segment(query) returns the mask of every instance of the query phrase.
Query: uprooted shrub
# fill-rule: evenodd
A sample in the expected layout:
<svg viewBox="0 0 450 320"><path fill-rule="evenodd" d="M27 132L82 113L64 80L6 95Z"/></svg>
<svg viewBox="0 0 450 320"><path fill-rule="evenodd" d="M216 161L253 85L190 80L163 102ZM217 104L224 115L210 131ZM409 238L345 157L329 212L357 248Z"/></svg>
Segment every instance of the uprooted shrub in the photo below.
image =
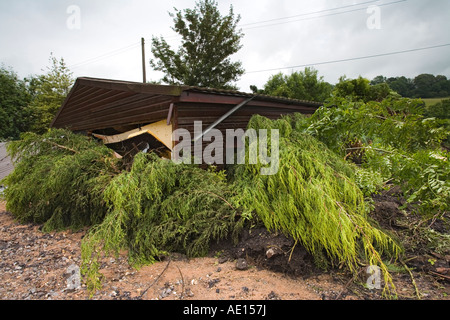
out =
<svg viewBox="0 0 450 320"><path fill-rule="evenodd" d="M82 270L85 275L89 289L98 289L100 277L98 260L105 254L115 254L123 249L128 251L130 263L135 266L153 262L166 252L180 252L192 257L204 255L208 252L210 241L230 237L236 240L245 220L241 218L227 199L232 194L223 173L203 170L197 167L177 164L160 158L154 154L137 154L130 171L126 171L111 150L87 137L64 130L52 130L42 136L30 133L25 134L20 141L10 142L8 149L15 162L15 170L2 182L7 186L5 193L7 208L19 221L43 224L43 231L74 229L91 226L82 242Z"/></svg>
<svg viewBox="0 0 450 320"><path fill-rule="evenodd" d="M259 175L260 170L264 163L237 165L234 174L236 189L235 205L248 213L255 212L270 231L281 232L299 242L320 261L324 255L330 260L346 266L352 271L356 271L360 262L377 265L384 271L385 293L389 294L391 289L395 294L395 287L381 256L385 254L397 257L401 251L400 247L392 238L371 224L365 206L364 195L355 182L356 167L349 164L332 152L322 143L310 136L292 128L289 119L272 120L259 116L254 116L248 126L254 129L279 129L279 171L274 175ZM247 141L246 153L252 149ZM273 143L269 138L267 144Z"/></svg>
<svg viewBox="0 0 450 320"><path fill-rule="evenodd" d="M88 284L94 288L99 284L98 278L99 259L102 251L108 254L116 254L122 249L127 249L132 264L136 266L153 262L167 251L185 253L191 257L207 255L210 241L230 237L236 240L245 220L240 217L227 199L232 194L222 174L187 165L178 165L171 161L161 159L153 154L148 155L141 153L136 156L130 172L124 172L113 179L103 193L109 211L102 223L93 227L83 240L82 248L83 272L87 274Z"/></svg>
<svg viewBox="0 0 450 320"><path fill-rule="evenodd" d="M7 187L4 192L7 203L7 208L20 222L43 224L43 231L60 230L71 228L75 230L101 222L106 213L102 197L103 188L107 185L111 177L119 172L120 162L114 158L111 150L85 137L65 130L56 129L42 135L31 133L23 134L21 140L10 142L7 148L15 163L15 169L3 182Z"/></svg>

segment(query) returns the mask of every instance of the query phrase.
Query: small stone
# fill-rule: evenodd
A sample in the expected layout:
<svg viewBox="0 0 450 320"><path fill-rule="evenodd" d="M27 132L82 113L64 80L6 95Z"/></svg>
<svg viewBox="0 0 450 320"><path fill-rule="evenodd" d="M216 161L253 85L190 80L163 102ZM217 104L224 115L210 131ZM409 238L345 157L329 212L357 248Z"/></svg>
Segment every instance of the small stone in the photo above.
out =
<svg viewBox="0 0 450 320"><path fill-rule="evenodd" d="M194 295L194 294L190 288L188 288L185 290L185 294L189 297L193 297Z"/></svg>
<svg viewBox="0 0 450 320"><path fill-rule="evenodd" d="M170 288L165 288L165 290L164 288L159 296L160 299L162 299L168 296L172 293L173 290Z"/></svg>
<svg viewBox="0 0 450 320"><path fill-rule="evenodd" d="M247 270L248 268L248 264L246 260L242 258L241 258L237 260L236 265L236 269L241 270Z"/></svg>
<svg viewBox="0 0 450 320"><path fill-rule="evenodd" d="M208 282L208 287L211 288L217 284L219 281L220 283L220 279L214 279Z"/></svg>
<svg viewBox="0 0 450 320"><path fill-rule="evenodd" d="M266 300L281 300L281 299L278 294L277 294L273 291L271 291L267 297Z"/></svg>
<svg viewBox="0 0 450 320"><path fill-rule="evenodd" d="M276 254L275 250L272 248L271 248L267 250L266 253L266 257L269 259Z"/></svg>
<svg viewBox="0 0 450 320"><path fill-rule="evenodd" d="M228 257L224 256L222 256L218 258L218 263L221 264L222 264L228 261Z"/></svg>

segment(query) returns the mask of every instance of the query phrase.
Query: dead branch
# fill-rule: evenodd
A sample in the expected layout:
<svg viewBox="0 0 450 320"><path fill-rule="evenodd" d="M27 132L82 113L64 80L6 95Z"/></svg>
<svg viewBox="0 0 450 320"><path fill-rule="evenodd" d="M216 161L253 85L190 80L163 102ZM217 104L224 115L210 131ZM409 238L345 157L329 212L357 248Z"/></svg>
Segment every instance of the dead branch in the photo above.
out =
<svg viewBox="0 0 450 320"><path fill-rule="evenodd" d="M433 271L429 271L430 274L441 277L447 280L448 281L450 281L450 277L439 273Z"/></svg>
<svg viewBox="0 0 450 320"><path fill-rule="evenodd" d="M184 278L182 273L179 267L177 266L176 266L180 274L182 283L182 289L181 293L180 300L182 300L184 296L185 286Z"/></svg>
<svg viewBox="0 0 450 320"><path fill-rule="evenodd" d="M50 144L59 148L64 149L70 151L74 153L78 153L79 152L75 150L62 145L60 145L54 142L46 140L43 141L46 142Z"/></svg>

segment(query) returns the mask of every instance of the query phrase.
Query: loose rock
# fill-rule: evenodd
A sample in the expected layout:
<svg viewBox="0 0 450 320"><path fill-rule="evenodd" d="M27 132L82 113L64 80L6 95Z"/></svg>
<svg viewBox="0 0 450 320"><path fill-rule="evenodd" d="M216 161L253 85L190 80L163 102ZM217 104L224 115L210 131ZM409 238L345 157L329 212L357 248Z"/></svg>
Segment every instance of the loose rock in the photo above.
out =
<svg viewBox="0 0 450 320"><path fill-rule="evenodd" d="M236 269L239 270L247 270L248 268L248 264L246 260L242 258L241 258L237 260L236 265Z"/></svg>

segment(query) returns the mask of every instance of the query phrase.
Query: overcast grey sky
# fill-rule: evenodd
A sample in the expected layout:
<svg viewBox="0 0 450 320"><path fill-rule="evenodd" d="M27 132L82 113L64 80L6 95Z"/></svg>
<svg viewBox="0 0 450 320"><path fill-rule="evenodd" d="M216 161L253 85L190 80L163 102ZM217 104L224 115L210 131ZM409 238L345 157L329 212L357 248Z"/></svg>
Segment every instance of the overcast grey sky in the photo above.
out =
<svg viewBox="0 0 450 320"><path fill-rule="evenodd" d="M313 65L327 82L336 83L341 75L351 78L361 76L371 79L377 75L414 77L422 73L442 74L450 77L450 0L382 0L378 1L360 0L219 0L219 7L224 15L232 4L235 12L241 15L241 27L244 33L243 49L233 57L241 60L247 72L236 85L243 91L249 91L249 85L254 84L261 88L271 75L281 71L285 73L304 69L303 65ZM168 14L175 7L179 9L194 7L195 0L0 0L0 63L13 68L22 77L40 73L47 66L51 51L58 58L63 57L75 76L85 76L135 81L142 81L140 38L144 37L146 41L147 60L150 59L150 41L152 35L164 35L170 44L176 45L179 39L171 29L172 21ZM332 63L322 63L438 46L448 44L442 47L363 59ZM159 80L162 74L152 71L147 62L147 79Z"/></svg>

